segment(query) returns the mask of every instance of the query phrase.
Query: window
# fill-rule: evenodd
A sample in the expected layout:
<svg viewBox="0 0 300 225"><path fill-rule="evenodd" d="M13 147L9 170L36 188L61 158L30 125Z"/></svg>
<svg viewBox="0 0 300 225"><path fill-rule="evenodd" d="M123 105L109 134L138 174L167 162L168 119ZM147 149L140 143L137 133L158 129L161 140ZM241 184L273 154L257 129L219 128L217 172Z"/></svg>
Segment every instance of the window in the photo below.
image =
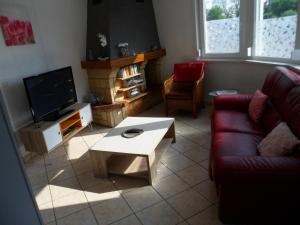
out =
<svg viewBox="0 0 300 225"><path fill-rule="evenodd" d="M205 29L205 53L208 54L240 53L240 21L239 17L240 13L240 0L204 0L205 16L205 21L204 25Z"/></svg>
<svg viewBox="0 0 300 225"><path fill-rule="evenodd" d="M300 27L300 21L298 20L299 0L258 0L252 1L230 0L198 0L200 12L197 16L199 18L200 30L196 30L199 35L198 40L198 44L202 58L226 57L250 59L257 59L282 61L286 62L294 60L300 61L300 49L296 49L300 47L300 30L296 30Z"/></svg>
<svg viewBox="0 0 300 225"><path fill-rule="evenodd" d="M291 55L295 48L296 35L297 27L297 8L298 0L258 0L256 8L255 45L254 55L262 57L285 58L291 59Z"/></svg>

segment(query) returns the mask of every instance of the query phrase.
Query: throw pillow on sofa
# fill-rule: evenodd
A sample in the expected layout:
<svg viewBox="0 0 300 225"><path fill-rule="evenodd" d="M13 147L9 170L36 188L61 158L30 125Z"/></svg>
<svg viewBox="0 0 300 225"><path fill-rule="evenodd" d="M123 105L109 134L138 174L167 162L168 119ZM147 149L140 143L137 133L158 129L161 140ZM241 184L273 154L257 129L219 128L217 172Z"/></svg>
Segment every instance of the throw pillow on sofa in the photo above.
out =
<svg viewBox="0 0 300 225"><path fill-rule="evenodd" d="M280 156L285 155L292 152L292 151L296 146L300 144L300 140L294 135L286 123L282 122L274 128L260 143L258 146L258 150L262 156Z"/></svg>
<svg viewBox="0 0 300 225"><path fill-rule="evenodd" d="M266 104L268 100L268 96L264 94L259 90L257 90L253 96L250 102L248 111L249 113L250 118L255 122L258 123L261 117L262 116L266 106Z"/></svg>

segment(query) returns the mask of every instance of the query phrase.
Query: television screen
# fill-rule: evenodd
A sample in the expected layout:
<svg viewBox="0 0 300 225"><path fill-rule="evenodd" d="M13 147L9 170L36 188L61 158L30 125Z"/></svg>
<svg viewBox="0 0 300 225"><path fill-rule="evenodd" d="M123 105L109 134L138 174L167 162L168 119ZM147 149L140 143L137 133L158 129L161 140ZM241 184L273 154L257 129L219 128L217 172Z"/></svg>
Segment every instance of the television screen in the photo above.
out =
<svg viewBox="0 0 300 225"><path fill-rule="evenodd" d="M30 105L33 118L35 122L41 121L48 115L52 113L57 113L61 110L77 102L77 97L73 77L72 71L71 67L67 67L53 71L52 71L36 76L25 78L23 79L25 86Z"/></svg>

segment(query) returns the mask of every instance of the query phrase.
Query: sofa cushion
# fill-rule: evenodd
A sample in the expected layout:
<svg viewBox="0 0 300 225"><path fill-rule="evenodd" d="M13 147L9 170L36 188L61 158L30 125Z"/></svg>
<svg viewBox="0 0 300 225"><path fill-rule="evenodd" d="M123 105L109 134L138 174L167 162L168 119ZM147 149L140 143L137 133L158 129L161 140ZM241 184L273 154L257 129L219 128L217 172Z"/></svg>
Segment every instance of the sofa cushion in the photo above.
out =
<svg viewBox="0 0 300 225"><path fill-rule="evenodd" d="M300 144L300 140L293 134L287 124L283 122L282 122L272 130L261 142L258 146L258 150L262 156L281 156L286 155L292 152L295 147Z"/></svg>
<svg viewBox="0 0 300 225"><path fill-rule="evenodd" d="M300 86L296 86L298 87L293 88L288 95L284 104L284 108L286 109L285 113L286 119L286 121L290 128L296 136L300 139Z"/></svg>
<svg viewBox="0 0 300 225"><path fill-rule="evenodd" d="M279 114L275 109L273 105L270 101L268 101L265 108L264 112L261 118L260 123L262 127L266 134L270 133L281 121L280 115Z"/></svg>
<svg viewBox="0 0 300 225"><path fill-rule="evenodd" d="M249 113L250 117L254 122L258 123L260 120L261 116L262 116L265 109L268 98L268 96L264 94L259 90L257 90L253 96L249 105Z"/></svg>
<svg viewBox="0 0 300 225"><path fill-rule="evenodd" d="M212 124L214 133L215 132L238 132L245 133L262 135L264 132L259 124L257 124L251 120L247 112L243 112L227 110L218 110L213 113Z"/></svg>
<svg viewBox="0 0 300 225"><path fill-rule="evenodd" d="M286 98L289 93L291 89L300 84L300 75L291 70L287 68L283 67L276 67L267 77L264 83L262 90L263 93L269 96L270 99L275 108L279 113L282 117L284 120L288 117L285 115L285 107L283 103L285 102Z"/></svg>
<svg viewBox="0 0 300 225"><path fill-rule="evenodd" d="M176 99L191 100L193 96L193 92L191 91L172 91L166 94L166 96L167 99Z"/></svg>
<svg viewBox="0 0 300 225"><path fill-rule="evenodd" d="M212 154L214 159L219 157L228 156L257 156L258 154L257 149L257 145L262 141L263 137L259 135L248 134L244 133L219 132L213 135L212 146Z"/></svg>

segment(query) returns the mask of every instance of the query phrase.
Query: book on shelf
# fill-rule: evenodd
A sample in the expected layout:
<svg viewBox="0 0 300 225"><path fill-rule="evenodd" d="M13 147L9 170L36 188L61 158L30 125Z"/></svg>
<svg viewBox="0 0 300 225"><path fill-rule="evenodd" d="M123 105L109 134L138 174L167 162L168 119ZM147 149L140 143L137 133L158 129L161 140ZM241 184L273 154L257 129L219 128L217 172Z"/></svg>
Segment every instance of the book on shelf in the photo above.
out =
<svg viewBox="0 0 300 225"><path fill-rule="evenodd" d="M138 70L138 66L136 65L129 65L131 66L124 67L119 70L119 76L120 78L124 78L128 77L132 75L138 74L139 73Z"/></svg>

